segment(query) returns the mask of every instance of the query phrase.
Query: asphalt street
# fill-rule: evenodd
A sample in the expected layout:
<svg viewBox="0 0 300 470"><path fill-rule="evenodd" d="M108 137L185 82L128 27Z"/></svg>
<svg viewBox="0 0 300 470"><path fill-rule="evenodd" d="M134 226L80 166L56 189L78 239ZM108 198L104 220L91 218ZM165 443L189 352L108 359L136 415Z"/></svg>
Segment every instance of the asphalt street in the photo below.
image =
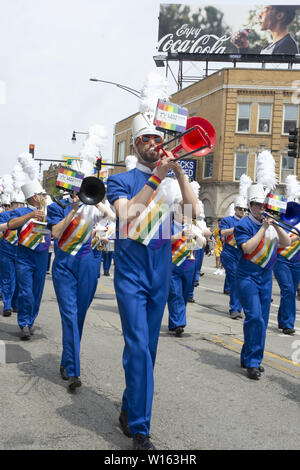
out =
<svg viewBox="0 0 300 470"><path fill-rule="evenodd" d="M228 296L223 294L224 275L215 275L214 256L205 256L199 286L195 290L195 303L188 303L188 320L183 337L177 338L167 330L168 312L166 308L161 329L155 372L155 387L151 431L151 437L158 450L216 450L261 449L298 450L300 446L299 412L300 396L299 378L300 370L300 321L298 315L295 336L287 336L277 329L276 316L279 303L279 288L274 280L273 297L264 360L265 371L259 381L250 380L240 365L239 356L243 340L243 319L233 320L228 316ZM68 392L66 383L60 378L61 331L60 316L50 273L47 277L41 308L36 323L35 335L28 342L20 341L15 313L10 317L0 317L0 358L1 406L0 449L7 450L130 450L133 443L120 430L118 420L124 383L122 363L123 339L114 290L112 268L110 277L100 276L96 295L87 315L81 346L81 372L82 386L74 393Z"/></svg>

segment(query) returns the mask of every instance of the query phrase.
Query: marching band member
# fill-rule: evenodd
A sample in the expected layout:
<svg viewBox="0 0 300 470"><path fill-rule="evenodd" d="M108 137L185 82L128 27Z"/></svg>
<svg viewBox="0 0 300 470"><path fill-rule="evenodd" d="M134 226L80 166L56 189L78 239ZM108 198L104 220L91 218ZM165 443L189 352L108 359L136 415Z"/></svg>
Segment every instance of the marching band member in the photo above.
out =
<svg viewBox="0 0 300 470"><path fill-rule="evenodd" d="M160 160L160 151L155 150L155 146L163 141L163 134L152 124L158 97L163 97L156 94L152 102L153 106L140 108L141 113L134 118L132 126L133 143L138 162L133 170L108 177L107 198L116 210L117 217L114 259L115 263L114 282L125 344L123 355L123 365L125 372L126 388L123 395L121 414L119 420L124 434L133 437L133 449L150 450L155 448L149 437L154 385L153 373L161 322L168 295L171 270L171 242L170 237L171 221L169 212L159 198L159 189L170 169L173 169L181 191L183 203L192 205L192 217L196 215L196 198L180 165L174 161L173 155L169 153L167 157ZM159 236L154 238L150 229L154 223L155 214L159 219L154 229L159 231ZM164 234L168 227L168 237Z"/></svg>
<svg viewBox="0 0 300 470"><path fill-rule="evenodd" d="M60 368L60 374L63 379L68 381L68 391L74 391L81 386L80 371L80 345L86 313L93 299L97 286L98 274L94 257L91 246L93 228L104 216L102 210L104 205L100 203L96 206L81 203L77 194L72 194L72 203L62 207L56 202L48 206L47 217L48 225L55 240L55 256L52 266L52 277L62 322L62 352ZM80 171L87 176L93 174L93 165L106 134L102 126L92 126L89 131L89 135L81 152L81 160L78 164ZM96 144L92 145L94 139Z"/></svg>
<svg viewBox="0 0 300 470"><path fill-rule="evenodd" d="M50 244L50 233L46 236L40 231L35 231L36 222L45 220L46 214L44 209L46 202L46 193L38 181L33 179L21 187L27 202L27 207L21 207L13 211L12 215L7 225L9 230L18 230L18 241L16 263L16 268L17 280L19 288L18 303L18 324L21 329L21 340L29 340L33 332L33 326L39 311L45 281L48 258L48 252Z"/></svg>
<svg viewBox="0 0 300 470"><path fill-rule="evenodd" d="M11 216L13 210L24 206L25 202L24 194L19 190L14 189L10 194L11 204L11 210L0 214L0 222L7 221L2 225L3 231L3 236L0 241L0 268L2 287L2 298L4 306L3 309L3 316L10 316L12 311L16 312L18 307L18 285L16 275L16 261L18 237L17 230L7 230L7 222Z"/></svg>
<svg viewBox="0 0 300 470"><path fill-rule="evenodd" d="M247 202L245 198L241 196L237 196L234 201L234 216L228 216L222 219L220 225L220 233L223 238L224 236L224 246L220 256L222 265L226 272L226 276L229 283L229 290L230 294L229 305L229 314L232 319L242 318L241 312L242 308L236 290L235 281L237 265L240 256L240 252L236 244L233 232L235 227L243 217L247 208Z"/></svg>
<svg viewBox="0 0 300 470"><path fill-rule="evenodd" d="M266 333L270 308L272 287L272 270L277 257L277 247L290 245L289 236L279 227L273 224L273 219L269 217L263 218L262 214L265 197L265 193L261 183L250 186L248 195L249 207L249 217L243 217L235 227L234 234L237 245L242 253L238 262L236 278L236 286L239 299L245 313L244 328L244 342L241 353L241 366L247 368L248 378L258 380L264 370L261 364L263 357Z"/></svg>
<svg viewBox="0 0 300 470"><path fill-rule="evenodd" d="M291 241L291 245L287 247L278 248L278 255L276 263L273 270L280 289L280 304L278 312L278 327L285 334L291 335L296 332L294 328L296 316L296 296L298 285L300 281L300 241L299 236L289 233ZM282 217L283 221L289 216L291 220L288 220L289 223L295 224L295 228L300 230L300 205L295 201L300 192L300 186L295 175L289 175L286 179L286 191L289 201L287 204L287 213Z"/></svg>
<svg viewBox="0 0 300 470"><path fill-rule="evenodd" d="M206 240L201 231L192 222L188 223L188 219L180 214L174 214L173 233L171 240L172 244L172 269L168 302L169 319L168 326L170 331L174 331L177 337L181 336L186 325L186 307L194 279L195 269L195 258L193 252L201 249L206 242Z"/></svg>

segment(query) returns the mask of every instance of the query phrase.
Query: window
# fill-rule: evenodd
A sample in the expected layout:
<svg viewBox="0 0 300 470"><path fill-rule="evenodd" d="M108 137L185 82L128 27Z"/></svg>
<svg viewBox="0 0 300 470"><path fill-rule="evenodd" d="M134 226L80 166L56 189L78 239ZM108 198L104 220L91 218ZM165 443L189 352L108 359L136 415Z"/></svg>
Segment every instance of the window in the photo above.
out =
<svg viewBox="0 0 300 470"><path fill-rule="evenodd" d="M122 141L118 143L118 162L121 162L125 160L125 141Z"/></svg>
<svg viewBox="0 0 300 470"><path fill-rule="evenodd" d="M247 174L248 158L248 153L244 152L237 152L235 156L235 175L234 179L237 180L239 180L242 174Z"/></svg>
<svg viewBox="0 0 300 470"><path fill-rule="evenodd" d="M237 132L249 132L250 126L250 107L251 105L247 103L239 103L238 106L238 115Z"/></svg>
<svg viewBox="0 0 300 470"><path fill-rule="evenodd" d="M290 129L294 129L294 128L298 127L298 105L287 104L285 105L284 106L284 115L283 132L284 134L288 134Z"/></svg>
<svg viewBox="0 0 300 470"><path fill-rule="evenodd" d="M213 173L213 155L209 154L211 155L206 155L204 161L204 165L203 178L208 178L212 177Z"/></svg>
<svg viewBox="0 0 300 470"><path fill-rule="evenodd" d="M271 122L272 104L259 104L258 128L258 133L270 133L271 129Z"/></svg>
<svg viewBox="0 0 300 470"><path fill-rule="evenodd" d="M285 155L282 155L281 158L281 170L280 181L281 183L285 183L286 177L291 174L295 174L295 163L296 159L294 157L290 157Z"/></svg>

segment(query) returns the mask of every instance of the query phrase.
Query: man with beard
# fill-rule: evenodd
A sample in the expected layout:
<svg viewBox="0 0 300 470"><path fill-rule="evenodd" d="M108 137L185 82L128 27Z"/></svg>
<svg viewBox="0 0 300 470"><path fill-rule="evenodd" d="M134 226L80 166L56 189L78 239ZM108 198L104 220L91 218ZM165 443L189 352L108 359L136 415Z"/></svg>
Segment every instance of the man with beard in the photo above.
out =
<svg viewBox="0 0 300 470"><path fill-rule="evenodd" d="M129 225L139 216L143 215L169 170L173 170L180 188L183 204L191 204L193 217L197 216L196 211L197 198L181 167L170 152L161 160L161 152L155 147L163 142L163 135L153 124L153 115L145 113L136 115L133 121L132 130L134 147L138 160L135 169L109 177L107 187L107 199L116 208L117 219L115 249L115 270L114 281L125 344L123 356L123 364L125 372L126 388L123 395L121 415L119 419L123 432L129 437L133 437L133 450L151 450L156 449L149 438L149 434L154 386L153 372L161 322L168 297L171 268L171 214L164 222L169 225L168 237L162 223L159 227L159 236L146 244L127 237ZM147 225L153 221L152 212L147 212Z"/></svg>

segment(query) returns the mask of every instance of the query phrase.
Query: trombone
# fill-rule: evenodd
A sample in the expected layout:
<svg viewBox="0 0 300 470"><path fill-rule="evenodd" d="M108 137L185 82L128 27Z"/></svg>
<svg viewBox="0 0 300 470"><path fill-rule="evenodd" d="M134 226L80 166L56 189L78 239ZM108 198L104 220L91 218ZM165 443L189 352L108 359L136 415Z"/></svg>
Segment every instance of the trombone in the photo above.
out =
<svg viewBox="0 0 300 470"><path fill-rule="evenodd" d="M293 234L300 237L300 230L298 230L295 226L281 220L278 220L275 216L268 212L263 212L262 214L265 218L267 217L271 217L275 221L274 225L276 225Z"/></svg>

